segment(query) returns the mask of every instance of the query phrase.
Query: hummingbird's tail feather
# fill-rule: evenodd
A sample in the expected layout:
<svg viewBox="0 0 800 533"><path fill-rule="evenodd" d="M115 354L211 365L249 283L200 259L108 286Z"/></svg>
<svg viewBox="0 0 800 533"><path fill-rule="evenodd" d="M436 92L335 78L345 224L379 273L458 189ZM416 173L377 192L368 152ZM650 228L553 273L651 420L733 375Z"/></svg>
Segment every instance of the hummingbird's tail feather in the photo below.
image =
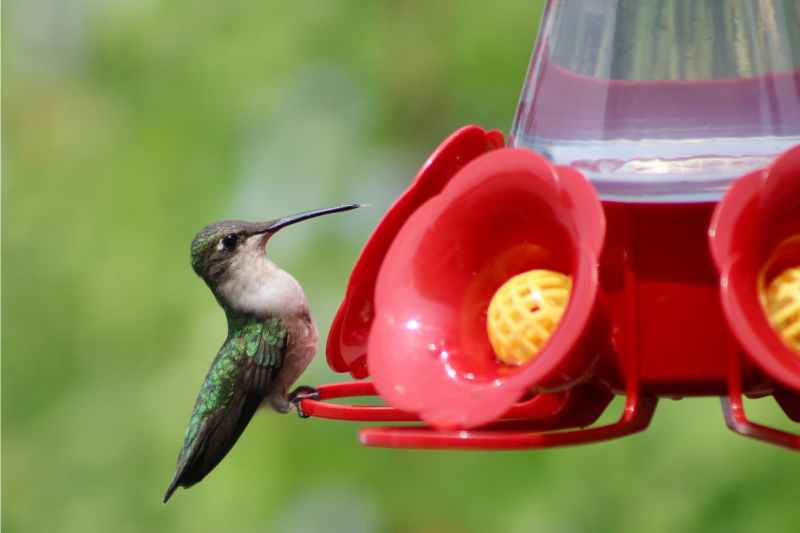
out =
<svg viewBox="0 0 800 533"><path fill-rule="evenodd" d="M164 495L162 502L167 503L178 486L179 478L177 473L173 478Z"/></svg>
<svg viewBox="0 0 800 533"><path fill-rule="evenodd" d="M228 406L210 415L197 432L191 442L185 443L180 455L176 472L163 497L163 503L167 502L178 487L188 488L202 480L227 454L237 441L241 434L252 418L261 403L263 396L246 392L242 392L232 399Z"/></svg>

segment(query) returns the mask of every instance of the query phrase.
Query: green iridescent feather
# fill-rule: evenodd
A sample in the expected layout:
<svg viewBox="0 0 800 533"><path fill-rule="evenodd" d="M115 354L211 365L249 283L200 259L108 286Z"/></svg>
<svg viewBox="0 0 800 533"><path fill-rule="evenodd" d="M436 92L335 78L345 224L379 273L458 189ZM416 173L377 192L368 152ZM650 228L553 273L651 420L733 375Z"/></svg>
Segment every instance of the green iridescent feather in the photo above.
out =
<svg viewBox="0 0 800 533"><path fill-rule="evenodd" d="M229 411L242 404L242 395L249 395L250 400L254 398L260 401L268 391L268 386L272 376L280 369L286 349L288 332L279 318L260 320L252 317L236 318L229 316L228 322L229 330L228 335L213 362L202 385L195 404L178 460L178 467L175 482L179 481L183 471L189 469L213 429L210 424L221 424Z"/></svg>

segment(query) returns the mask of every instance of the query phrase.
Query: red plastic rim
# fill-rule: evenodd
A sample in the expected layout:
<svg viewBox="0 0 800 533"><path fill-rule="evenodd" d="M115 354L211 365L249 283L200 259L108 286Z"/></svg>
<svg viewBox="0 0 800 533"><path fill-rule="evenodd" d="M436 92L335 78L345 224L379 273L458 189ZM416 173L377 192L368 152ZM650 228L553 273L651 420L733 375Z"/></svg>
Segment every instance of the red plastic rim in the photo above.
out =
<svg viewBox="0 0 800 533"><path fill-rule="evenodd" d="M538 449L591 443L619 438L642 431L649 425L657 405L657 399L651 397L629 398L621 418L615 423L594 428L563 431L556 431L563 428L546 420L539 421L500 422L488 427L475 430L450 430L442 431L422 426L396 427L372 427L362 429L359 434L360 442L366 446L398 448L473 450L507 450Z"/></svg>
<svg viewBox="0 0 800 533"><path fill-rule="evenodd" d="M352 381L322 385L317 388L320 395L320 400L302 400L300 406L304 413L310 416L329 419L371 422L386 422L417 421L420 419L414 414L399 410L389 406L376 406L341 404L325 401L327 400L352 397L365 397L376 396L374 385L368 381Z"/></svg>
<svg viewBox="0 0 800 533"><path fill-rule="evenodd" d="M559 393L537 395L512 407L499 422L474 430L439 430L423 425L363 428L358 436L363 445L377 447L427 449L494 450L531 449L581 444L617 438L641 431L647 427L653 415L657 402L656 398L640 397L633 386L620 420L615 423L594 428L578 429L593 424L605 410L613 397L612 393L603 385L587 383ZM325 400L375 395L375 387L368 380L323 385L318 388L321 400L303 400L300 407L310 416L341 420L372 422L382 421L397 422L410 422L419 421L415 415L385 406L360 406L331 403Z"/></svg>
<svg viewBox="0 0 800 533"><path fill-rule="evenodd" d="M590 424L599 417L613 397L612 393L603 385L587 384L562 392L535 395L512 406L501 418L505 421L538 421L559 419L558 425L565 427L581 426ZM310 416L329 419L367 422L420 421L417 415L384 405L356 405L330 402L329 400L358 397L376 397L377 393L373 383L369 381L350 381L323 385L316 388L320 395L320 400L303 400L300 405L304 413Z"/></svg>
<svg viewBox="0 0 800 533"><path fill-rule="evenodd" d="M758 297L759 274L784 260L784 252L792 248L781 243L791 243L800 233L800 220L797 216L800 202L800 145L782 154L767 170L754 172L741 177L729 190L717 207L709 231L709 241L714 259L720 273L720 294L723 309L732 332L749 357L771 378L790 390L800 393L800 358L784 344L769 324ZM790 252L789 256L796 260L797 252Z"/></svg>
<svg viewBox="0 0 800 533"><path fill-rule="evenodd" d="M329 419L370 422L386 422L421 421L417 415L384 405L375 406L334 403L327 400L357 397L373 397L378 395L371 381L351 381L322 385L317 388L320 395L320 400L301 400L301 408L306 415ZM561 413L574 393L564 392L560 393L537 395L512 407L503 417L507 420L527 420L551 418ZM594 401L605 407L608 402Z"/></svg>
<svg viewBox="0 0 800 533"><path fill-rule="evenodd" d="M356 380L368 377L366 350L367 339L374 316L374 288L377 276L389 247L409 216L420 206L439 193L452 177L469 162L487 152L504 146L503 134L496 130L486 131L474 125L458 129L433 152L411 184L386 212L366 243L352 271L347 287L345 296L334 318L330 329L326 348L328 365L336 372L349 372Z"/></svg>

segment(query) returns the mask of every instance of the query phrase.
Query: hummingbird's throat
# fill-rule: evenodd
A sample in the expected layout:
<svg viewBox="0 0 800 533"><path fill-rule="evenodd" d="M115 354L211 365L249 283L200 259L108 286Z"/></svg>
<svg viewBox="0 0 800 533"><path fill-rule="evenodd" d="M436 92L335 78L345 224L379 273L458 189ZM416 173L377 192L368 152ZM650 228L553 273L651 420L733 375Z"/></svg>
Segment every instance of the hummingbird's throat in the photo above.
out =
<svg viewBox="0 0 800 533"><path fill-rule="evenodd" d="M230 262L225 277L218 286L218 295L224 302L227 308L237 313L261 316L288 316L304 312L307 308L306 298L298 282L290 275L281 269L267 257L265 246L270 234L250 236L242 245Z"/></svg>

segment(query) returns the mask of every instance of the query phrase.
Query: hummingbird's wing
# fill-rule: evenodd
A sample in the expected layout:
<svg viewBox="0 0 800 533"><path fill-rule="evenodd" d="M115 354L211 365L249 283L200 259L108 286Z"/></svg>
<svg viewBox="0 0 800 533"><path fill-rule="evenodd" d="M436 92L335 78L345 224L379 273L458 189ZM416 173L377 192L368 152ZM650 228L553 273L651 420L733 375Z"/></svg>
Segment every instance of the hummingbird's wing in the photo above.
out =
<svg viewBox="0 0 800 533"><path fill-rule="evenodd" d="M203 479L225 456L233 446L269 391L271 382L282 366L288 343L288 332L280 319L271 318L264 321L253 320L239 326L230 333L211 366L199 393L187 430L183 446L178 458L176 473L164 496L165 503L178 486L189 487Z"/></svg>

